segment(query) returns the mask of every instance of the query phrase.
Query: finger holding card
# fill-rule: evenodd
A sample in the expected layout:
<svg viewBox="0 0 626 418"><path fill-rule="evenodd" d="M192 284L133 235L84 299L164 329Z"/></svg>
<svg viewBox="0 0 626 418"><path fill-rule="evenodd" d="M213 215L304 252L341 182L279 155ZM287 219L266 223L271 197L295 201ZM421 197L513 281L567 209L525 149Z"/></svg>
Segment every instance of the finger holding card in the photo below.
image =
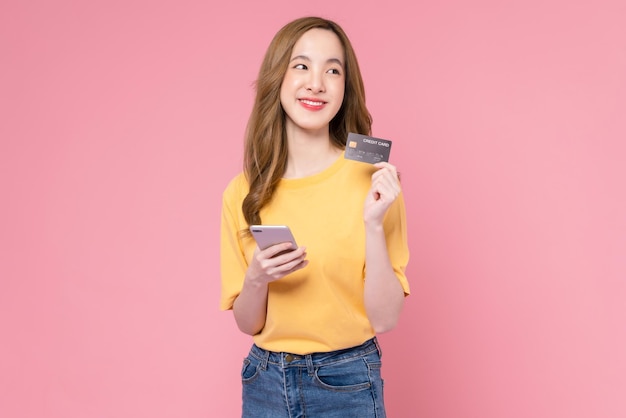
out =
<svg viewBox="0 0 626 418"><path fill-rule="evenodd" d="M391 205L397 198L401 191L400 185L395 167L387 162L382 162L373 165L379 169L372 176L372 182L371 187L365 200L364 211L364 221L369 222L382 223L385 214Z"/></svg>
<svg viewBox="0 0 626 418"><path fill-rule="evenodd" d="M401 189L396 168L392 164L388 163L391 149L391 141L385 139L353 133L349 133L347 140L344 156L347 159L371 164L378 169L372 176L372 184L365 201L365 206L364 217L366 222L372 222L381 223L387 210L400 193Z"/></svg>
<svg viewBox="0 0 626 418"><path fill-rule="evenodd" d="M389 163L385 162L380 162L372 165L379 169L379 170L374 173L372 177L372 181L378 180L379 178L386 182L391 187L395 190L400 191L400 185L399 176L397 170L395 166Z"/></svg>

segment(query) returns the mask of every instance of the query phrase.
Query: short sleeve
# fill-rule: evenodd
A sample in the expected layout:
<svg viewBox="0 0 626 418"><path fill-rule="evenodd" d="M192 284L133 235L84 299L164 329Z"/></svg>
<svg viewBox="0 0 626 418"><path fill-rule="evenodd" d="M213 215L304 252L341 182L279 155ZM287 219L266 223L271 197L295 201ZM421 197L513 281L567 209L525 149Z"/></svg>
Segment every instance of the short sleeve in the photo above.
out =
<svg viewBox="0 0 626 418"><path fill-rule="evenodd" d="M389 257L394 271L403 288L405 295L410 295L410 288L408 280L406 276L406 269L409 259L409 253L407 235L406 212L403 193L401 193L388 210L384 222L386 241Z"/></svg>
<svg viewBox="0 0 626 418"><path fill-rule="evenodd" d="M247 187L242 174L231 181L225 190L222 197L221 224L220 257L221 290L220 301L220 310L227 310L232 309L233 304L241 290L248 264L246 260L240 232L246 227L241 208L242 200L246 193Z"/></svg>

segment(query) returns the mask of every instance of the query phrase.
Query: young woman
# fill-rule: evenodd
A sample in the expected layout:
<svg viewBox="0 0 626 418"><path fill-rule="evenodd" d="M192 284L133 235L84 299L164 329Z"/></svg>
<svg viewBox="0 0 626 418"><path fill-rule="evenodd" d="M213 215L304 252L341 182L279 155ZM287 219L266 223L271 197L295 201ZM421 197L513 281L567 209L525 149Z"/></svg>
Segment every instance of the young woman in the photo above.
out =
<svg viewBox="0 0 626 418"><path fill-rule="evenodd" d="M342 28L332 21L307 16L288 23L275 35L265 55L256 84L256 97L247 128L243 172L230 182L223 194L221 245L222 310L232 309L239 330L254 337L254 343L242 366L243 417L342 417L385 417L380 351L375 334L391 330L396 324L409 288L405 273L408 257L404 203L396 168L388 163L368 164L343 158L348 132L371 134L371 118L365 104L364 88L357 60L350 42ZM250 225L289 225L300 248L278 255L291 246L282 242L260 251L249 231Z"/></svg>

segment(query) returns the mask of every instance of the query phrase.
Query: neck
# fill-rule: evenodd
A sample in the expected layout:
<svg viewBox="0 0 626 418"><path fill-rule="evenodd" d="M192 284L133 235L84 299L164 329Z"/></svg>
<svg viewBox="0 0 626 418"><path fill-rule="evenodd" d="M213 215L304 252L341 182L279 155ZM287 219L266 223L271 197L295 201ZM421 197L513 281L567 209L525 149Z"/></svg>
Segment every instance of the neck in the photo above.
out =
<svg viewBox="0 0 626 418"><path fill-rule="evenodd" d="M296 135L288 135L288 158L286 171L284 175L285 178L300 178L316 174L324 170L334 163L342 151L331 143L328 130L324 132L317 132L313 133L305 132L300 132Z"/></svg>

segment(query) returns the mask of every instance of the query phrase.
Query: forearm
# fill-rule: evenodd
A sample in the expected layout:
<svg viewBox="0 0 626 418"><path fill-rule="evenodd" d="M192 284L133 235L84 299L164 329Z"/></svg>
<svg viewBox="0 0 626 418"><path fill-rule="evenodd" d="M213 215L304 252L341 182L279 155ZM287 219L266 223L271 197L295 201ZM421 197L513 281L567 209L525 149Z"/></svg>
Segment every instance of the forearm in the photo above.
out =
<svg viewBox="0 0 626 418"><path fill-rule="evenodd" d="M240 293L235 300L233 307L235 319L240 330L248 335L255 335L263 329L266 320L269 283L278 280L291 273L305 267L309 263L306 259L306 250L303 246L285 253L283 252L292 248L291 241L274 245L262 251L256 250L252 261L246 272L242 289Z"/></svg>
<svg viewBox="0 0 626 418"><path fill-rule="evenodd" d="M366 312L374 330L378 333L386 332L394 328L399 318L404 302L404 291L394 271L389 259L384 232L382 225L366 225L366 272L364 290L364 297Z"/></svg>
<svg viewBox="0 0 626 418"><path fill-rule="evenodd" d="M244 284L241 292L236 299L233 305L233 311L235 319L239 329L244 333L250 335L254 335L260 332L265 324L267 308L267 303L268 283L251 282L250 280L244 280Z"/></svg>

